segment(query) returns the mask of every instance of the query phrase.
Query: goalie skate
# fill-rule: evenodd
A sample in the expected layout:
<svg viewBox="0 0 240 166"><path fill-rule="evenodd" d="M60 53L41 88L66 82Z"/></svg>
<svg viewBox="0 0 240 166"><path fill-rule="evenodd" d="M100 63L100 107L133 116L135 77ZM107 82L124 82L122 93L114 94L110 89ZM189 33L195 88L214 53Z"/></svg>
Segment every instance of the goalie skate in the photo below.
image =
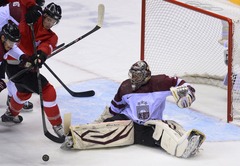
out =
<svg viewBox="0 0 240 166"><path fill-rule="evenodd" d="M205 139L205 135L202 133L196 130L192 130L187 139L188 139L188 143L187 147L184 152L182 156L184 158L188 158L194 156L199 152L199 148L204 141Z"/></svg>

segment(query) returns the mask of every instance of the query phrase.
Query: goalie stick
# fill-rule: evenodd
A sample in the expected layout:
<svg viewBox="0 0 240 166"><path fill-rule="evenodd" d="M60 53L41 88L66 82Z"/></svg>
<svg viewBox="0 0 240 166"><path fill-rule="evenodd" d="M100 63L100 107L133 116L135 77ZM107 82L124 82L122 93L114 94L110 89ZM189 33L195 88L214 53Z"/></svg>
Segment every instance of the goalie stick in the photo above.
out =
<svg viewBox="0 0 240 166"><path fill-rule="evenodd" d="M64 123L64 132L66 136L68 135L70 131L71 121L71 115L73 114L69 113L65 113L64 116L63 125Z"/></svg>

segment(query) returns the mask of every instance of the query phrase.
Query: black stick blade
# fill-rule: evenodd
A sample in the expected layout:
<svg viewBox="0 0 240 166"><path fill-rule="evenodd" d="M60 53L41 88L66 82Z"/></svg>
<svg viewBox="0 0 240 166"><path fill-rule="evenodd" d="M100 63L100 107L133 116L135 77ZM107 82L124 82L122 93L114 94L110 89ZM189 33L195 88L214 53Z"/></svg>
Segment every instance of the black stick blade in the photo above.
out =
<svg viewBox="0 0 240 166"><path fill-rule="evenodd" d="M72 91L70 92L72 96L77 97L91 97L95 95L95 91L91 90L87 91L79 92L74 92Z"/></svg>
<svg viewBox="0 0 240 166"><path fill-rule="evenodd" d="M44 133L45 136L54 142L59 143L63 143L65 141L65 137L57 137L51 134L50 132L46 131Z"/></svg>

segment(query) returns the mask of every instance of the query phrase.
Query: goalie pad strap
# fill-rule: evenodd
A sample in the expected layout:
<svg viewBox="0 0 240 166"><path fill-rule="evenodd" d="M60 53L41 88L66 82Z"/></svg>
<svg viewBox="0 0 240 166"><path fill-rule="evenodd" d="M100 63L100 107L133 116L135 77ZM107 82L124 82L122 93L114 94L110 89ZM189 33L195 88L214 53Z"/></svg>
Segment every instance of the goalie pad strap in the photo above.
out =
<svg viewBox="0 0 240 166"><path fill-rule="evenodd" d="M75 126L71 126L70 129L72 134L73 140L73 149L83 149L102 148L119 146L130 145L134 143L134 131L133 122L129 120L122 120L120 121L107 122L92 124L88 124Z"/></svg>

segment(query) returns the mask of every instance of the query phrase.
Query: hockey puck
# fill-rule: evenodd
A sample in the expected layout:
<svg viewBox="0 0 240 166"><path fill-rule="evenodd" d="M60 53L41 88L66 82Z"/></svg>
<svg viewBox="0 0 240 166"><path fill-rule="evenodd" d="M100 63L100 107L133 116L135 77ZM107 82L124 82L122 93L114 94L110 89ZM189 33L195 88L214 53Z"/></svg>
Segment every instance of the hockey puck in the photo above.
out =
<svg viewBox="0 0 240 166"><path fill-rule="evenodd" d="M48 161L49 160L49 156L46 154L45 153L42 157L43 162L44 161Z"/></svg>

